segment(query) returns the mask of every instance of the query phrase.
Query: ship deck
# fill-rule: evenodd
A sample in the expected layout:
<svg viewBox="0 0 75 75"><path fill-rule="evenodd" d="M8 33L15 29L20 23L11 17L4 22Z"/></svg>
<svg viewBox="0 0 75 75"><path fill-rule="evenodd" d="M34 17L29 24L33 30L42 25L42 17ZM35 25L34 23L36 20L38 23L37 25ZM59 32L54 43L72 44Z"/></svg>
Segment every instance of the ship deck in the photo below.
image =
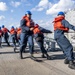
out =
<svg viewBox="0 0 75 75"><path fill-rule="evenodd" d="M16 49L16 53L14 53L13 48L14 47L8 47L5 45L4 44L2 48L0 48L0 75L75 75L75 70L73 70L69 68L68 69L68 65L64 64L64 57L63 52L59 50L53 51L48 51L48 54L54 59L52 60L48 60L45 58L41 58L41 54L40 49L36 46L34 50L35 50L34 56L37 58L35 59L42 60L38 62L30 59L30 54L27 46L26 51L26 53L23 53L23 55L24 59L20 59L19 52L19 46L17 50ZM75 52L74 50L74 54L75 56Z"/></svg>

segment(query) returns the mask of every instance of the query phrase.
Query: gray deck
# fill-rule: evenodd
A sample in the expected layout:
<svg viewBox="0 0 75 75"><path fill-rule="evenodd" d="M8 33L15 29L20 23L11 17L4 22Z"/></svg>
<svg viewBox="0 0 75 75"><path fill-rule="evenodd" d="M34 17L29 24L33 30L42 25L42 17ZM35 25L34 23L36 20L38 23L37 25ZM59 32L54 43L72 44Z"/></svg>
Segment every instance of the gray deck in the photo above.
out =
<svg viewBox="0 0 75 75"><path fill-rule="evenodd" d="M75 75L75 70L69 69L67 64L66 66L63 62L64 62L64 57L62 52L61 51L49 52L49 55L53 55L51 56L55 59L53 60L46 60L46 58L41 58L41 53L39 52L40 53L35 53L34 56L37 57L38 60L42 60L42 62L36 62L32 60L31 60L29 56L30 56L29 52L24 53L23 56L28 58L23 59L20 59L19 56L19 51L18 49L16 54L15 52L14 54L13 49L12 47L2 47L4 48L0 48L0 75ZM36 51L36 48L35 49Z"/></svg>

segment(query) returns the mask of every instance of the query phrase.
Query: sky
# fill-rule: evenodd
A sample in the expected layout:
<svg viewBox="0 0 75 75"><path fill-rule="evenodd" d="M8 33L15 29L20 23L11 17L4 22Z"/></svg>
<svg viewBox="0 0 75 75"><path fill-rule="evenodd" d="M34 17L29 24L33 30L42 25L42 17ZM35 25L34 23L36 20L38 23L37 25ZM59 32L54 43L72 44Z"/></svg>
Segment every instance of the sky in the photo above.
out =
<svg viewBox="0 0 75 75"><path fill-rule="evenodd" d="M53 25L52 23L55 16L56 18L57 13L60 11L65 11L70 10L75 8L75 0L0 0L0 26L4 25L9 29L12 27L10 26L19 27L20 25L20 21L24 15L25 15L26 11L31 11L32 13L32 18L34 21L34 22L39 24L40 26L50 30L53 30Z"/></svg>

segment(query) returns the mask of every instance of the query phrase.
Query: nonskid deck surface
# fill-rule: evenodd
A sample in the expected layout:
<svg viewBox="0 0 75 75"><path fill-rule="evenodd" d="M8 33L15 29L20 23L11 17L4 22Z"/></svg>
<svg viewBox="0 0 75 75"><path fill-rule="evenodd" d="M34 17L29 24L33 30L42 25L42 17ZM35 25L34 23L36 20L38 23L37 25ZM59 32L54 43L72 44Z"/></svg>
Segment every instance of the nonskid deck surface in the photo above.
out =
<svg viewBox="0 0 75 75"><path fill-rule="evenodd" d="M20 59L19 52L19 46L18 49L17 48L16 53L14 53L13 47L8 47L5 45L1 48L0 49L0 75L75 75L75 70L69 69L67 64L66 66L64 63L64 59L63 52L61 51L49 51L48 53L51 57L52 55L53 60L48 60L45 58L41 58L41 53L38 47L35 47L35 52L34 56L39 60L43 60L41 62L37 62L30 59L30 55L28 47L26 49L26 53L23 53L23 55L24 59Z"/></svg>

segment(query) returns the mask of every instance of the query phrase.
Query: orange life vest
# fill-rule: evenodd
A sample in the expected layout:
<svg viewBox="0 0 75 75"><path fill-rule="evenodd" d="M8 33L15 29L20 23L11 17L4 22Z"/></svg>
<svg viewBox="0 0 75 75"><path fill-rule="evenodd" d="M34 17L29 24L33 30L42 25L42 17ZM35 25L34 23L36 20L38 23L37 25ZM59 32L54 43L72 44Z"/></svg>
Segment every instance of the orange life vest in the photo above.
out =
<svg viewBox="0 0 75 75"><path fill-rule="evenodd" d="M57 16L53 22L54 24L54 30L60 29L61 30L68 32L69 29L63 26L61 22L61 21L65 19L65 17L63 16L59 16L58 18Z"/></svg>
<svg viewBox="0 0 75 75"><path fill-rule="evenodd" d="M10 30L10 34L16 34L16 30L13 28Z"/></svg>
<svg viewBox="0 0 75 75"><path fill-rule="evenodd" d="M34 27L33 33L35 34L40 33L42 33L38 27L40 26L37 25L35 26Z"/></svg>
<svg viewBox="0 0 75 75"><path fill-rule="evenodd" d="M8 29L6 28L2 28L3 33L9 32L8 31Z"/></svg>
<svg viewBox="0 0 75 75"><path fill-rule="evenodd" d="M30 19L26 16L23 16L23 20L24 18L27 22L26 21L26 26L30 27L34 27L34 23L32 19Z"/></svg>
<svg viewBox="0 0 75 75"><path fill-rule="evenodd" d="M17 28L17 34L21 34L21 28Z"/></svg>

